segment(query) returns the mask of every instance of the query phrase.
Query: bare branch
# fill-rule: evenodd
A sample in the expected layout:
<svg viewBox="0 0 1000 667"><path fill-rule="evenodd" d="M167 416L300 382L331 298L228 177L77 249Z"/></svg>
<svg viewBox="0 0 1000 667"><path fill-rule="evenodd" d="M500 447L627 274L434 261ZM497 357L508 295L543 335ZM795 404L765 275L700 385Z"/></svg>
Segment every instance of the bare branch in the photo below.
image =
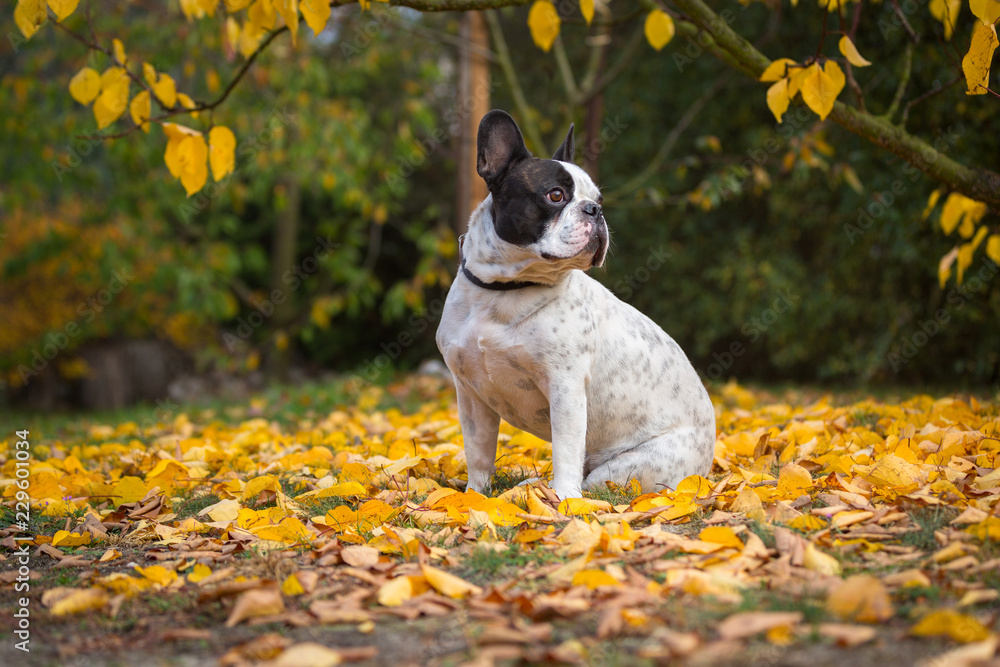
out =
<svg viewBox="0 0 1000 667"><path fill-rule="evenodd" d="M698 97L680 118L667 136L654 157L640 173L615 190L607 194L606 198L609 202L622 197L638 189L655 174L688 128L714 96L729 83L729 76L725 75L718 78L715 83Z"/></svg>
<svg viewBox="0 0 1000 667"><path fill-rule="evenodd" d="M515 70L499 19L495 11L491 10L484 13L491 32L491 36L498 60L510 88L512 97L521 117L521 126L537 153L548 155L540 131L531 112Z"/></svg>

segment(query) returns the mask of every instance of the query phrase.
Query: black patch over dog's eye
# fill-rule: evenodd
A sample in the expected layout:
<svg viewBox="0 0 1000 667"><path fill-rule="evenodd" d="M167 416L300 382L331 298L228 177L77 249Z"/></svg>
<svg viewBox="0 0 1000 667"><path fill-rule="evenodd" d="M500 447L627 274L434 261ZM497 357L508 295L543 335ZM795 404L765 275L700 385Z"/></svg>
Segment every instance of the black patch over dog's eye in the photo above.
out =
<svg viewBox="0 0 1000 667"><path fill-rule="evenodd" d="M548 200L554 203L558 203L562 202L564 198L564 194L562 189L558 188L554 188L548 192L547 196Z"/></svg>

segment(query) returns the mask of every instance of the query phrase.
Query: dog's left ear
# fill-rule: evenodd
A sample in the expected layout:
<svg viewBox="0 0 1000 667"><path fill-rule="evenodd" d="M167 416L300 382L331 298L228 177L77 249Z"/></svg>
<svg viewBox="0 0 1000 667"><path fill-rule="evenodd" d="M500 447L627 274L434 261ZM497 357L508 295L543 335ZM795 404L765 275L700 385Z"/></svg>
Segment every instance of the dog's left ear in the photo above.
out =
<svg viewBox="0 0 1000 667"><path fill-rule="evenodd" d="M554 160L573 163L574 154L574 126L571 122L568 132L564 141L556 151L553 156Z"/></svg>

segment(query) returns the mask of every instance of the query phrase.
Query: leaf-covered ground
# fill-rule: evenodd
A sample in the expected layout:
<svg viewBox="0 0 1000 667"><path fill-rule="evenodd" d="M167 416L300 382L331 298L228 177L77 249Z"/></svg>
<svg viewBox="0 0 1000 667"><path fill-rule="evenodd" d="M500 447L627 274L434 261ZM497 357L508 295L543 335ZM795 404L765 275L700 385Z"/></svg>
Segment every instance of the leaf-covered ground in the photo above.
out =
<svg viewBox="0 0 1000 667"><path fill-rule="evenodd" d="M517 484L526 478L547 476L551 455L549 444L504 425L498 454L500 467L491 497L464 492L465 466L453 392L437 378L411 377L386 387L315 386L238 403L157 413L158 420L136 413L100 422L81 418L20 425L6 418L1 442L0 605L7 630L0 655L3 664L216 664L220 665L533 664L886 664L973 665L995 660L1000 589L1000 518L992 516L1000 490L998 402L964 397L917 396L893 403L800 392L775 395L726 384L715 393L719 431L714 468L708 478L689 477L677 489L642 495L629 488L612 488L561 503L543 483ZM31 517L18 516L17 429L28 427ZM31 654L16 650L17 611L28 596ZM30 555L30 580L19 582L20 550Z"/></svg>

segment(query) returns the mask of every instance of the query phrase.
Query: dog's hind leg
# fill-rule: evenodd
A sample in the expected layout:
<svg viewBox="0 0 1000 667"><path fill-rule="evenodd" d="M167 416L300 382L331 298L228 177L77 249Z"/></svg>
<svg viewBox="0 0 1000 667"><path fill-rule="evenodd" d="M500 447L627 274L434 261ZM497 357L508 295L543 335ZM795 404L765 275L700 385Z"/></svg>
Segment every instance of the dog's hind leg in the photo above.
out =
<svg viewBox="0 0 1000 667"><path fill-rule="evenodd" d="M715 433L687 426L651 439L615 456L594 468L584 480L584 490L603 487L606 481L611 481L620 486L626 486L631 479L636 479L641 483L643 493L661 491L665 488L675 489L680 481L691 475L707 475L711 469L714 453Z"/></svg>

